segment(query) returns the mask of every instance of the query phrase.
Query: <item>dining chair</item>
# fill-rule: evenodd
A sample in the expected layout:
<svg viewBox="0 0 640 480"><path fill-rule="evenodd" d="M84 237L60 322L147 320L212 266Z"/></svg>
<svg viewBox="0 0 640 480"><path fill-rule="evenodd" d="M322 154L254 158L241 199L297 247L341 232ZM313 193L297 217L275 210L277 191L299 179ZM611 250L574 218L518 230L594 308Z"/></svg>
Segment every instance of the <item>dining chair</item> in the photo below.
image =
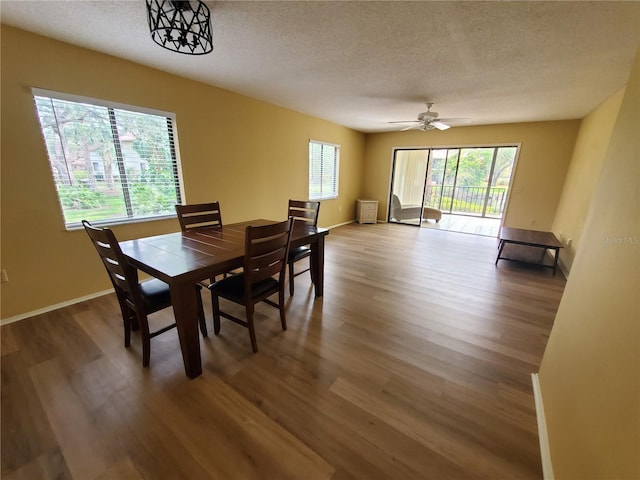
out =
<svg viewBox="0 0 640 480"><path fill-rule="evenodd" d="M172 306L169 285L158 279L150 279L139 283L137 269L128 263L112 230L108 228L101 228L95 227L85 220L81 220L84 228L97 251L106 269L116 294L122 315L124 327L124 347L130 347L131 330L140 330L143 350L143 366L148 367L150 359L150 339L176 327L176 322L152 332L149 328L148 316L163 309ZM207 338L207 331L201 298L198 291L199 326L203 336ZM196 289L200 290L201 286L193 285Z"/></svg>
<svg viewBox="0 0 640 480"><path fill-rule="evenodd" d="M182 232L201 228L218 227L222 227L222 221L219 201L207 203L180 205L175 205L177 215L181 228Z"/></svg>
<svg viewBox="0 0 640 480"><path fill-rule="evenodd" d="M255 305L261 301L279 309L282 331L287 329L286 323L284 294L287 259L289 249L293 219L289 217L287 221L261 226L247 226L245 234L245 252L242 272L218 281L209 286L212 296L212 303L214 332L217 336L221 330L220 317L224 317L244 327L248 328L253 352L258 352L254 323L254 313ZM220 297L240 305L245 305L246 321L221 310L220 305ZM278 294L278 303L274 302L267 297Z"/></svg>
<svg viewBox="0 0 640 480"><path fill-rule="evenodd" d="M320 208L320 202L316 201L302 201L289 199L288 216L293 218L297 221L303 221L311 226L316 227ZM294 296L294 278L306 272L311 270L311 260L309 266L304 269L294 273L294 263L311 256L311 250L309 246L300 246L290 249L288 258L289 278L289 290L290 296ZM314 272L310 271L311 279L314 283Z"/></svg>
<svg viewBox="0 0 640 480"><path fill-rule="evenodd" d="M180 205L175 205L176 213L181 227L181 231L184 232L213 227L223 227L219 201L207 203ZM217 280L215 276L206 281L199 282L200 285L206 288ZM224 274L224 278L229 274L235 274L235 272L228 272Z"/></svg>

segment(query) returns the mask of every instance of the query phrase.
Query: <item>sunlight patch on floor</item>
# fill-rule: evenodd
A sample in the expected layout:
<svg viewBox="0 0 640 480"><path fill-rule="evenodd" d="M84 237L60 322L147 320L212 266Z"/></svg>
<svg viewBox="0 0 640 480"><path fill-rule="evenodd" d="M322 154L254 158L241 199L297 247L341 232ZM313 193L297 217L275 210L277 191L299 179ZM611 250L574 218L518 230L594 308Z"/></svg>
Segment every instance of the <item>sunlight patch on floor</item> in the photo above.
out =
<svg viewBox="0 0 640 480"><path fill-rule="evenodd" d="M442 219L437 223L433 220L426 220L422 222L422 227L464 233L487 236L497 237L499 233L501 219L497 218L485 218L461 215L443 214Z"/></svg>

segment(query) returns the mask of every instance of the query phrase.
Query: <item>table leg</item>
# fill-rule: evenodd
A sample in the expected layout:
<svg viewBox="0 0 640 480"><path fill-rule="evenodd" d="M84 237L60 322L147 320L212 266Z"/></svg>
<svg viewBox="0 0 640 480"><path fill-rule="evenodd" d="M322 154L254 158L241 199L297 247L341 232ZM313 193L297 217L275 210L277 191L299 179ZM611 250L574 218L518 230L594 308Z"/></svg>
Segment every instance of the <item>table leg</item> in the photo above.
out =
<svg viewBox="0 0 640 480"><path fill-rule="evenodd" d="M498 254L495 263L496 267L498 263L498 262L501 258L501 254L505 244L505 241L501 239L499 243L499 249Z"/></svg>
<svg viewBox="0 0 640 480"><path fill-rule="evenodd" d="M318 239L311 244L311 258L312 266L311 266L314 278L315 296L319 297L323 296L324 270L324 236L320 235Z"/></svg>
<svg viewBox="0 0 640 480"><path fill-rule="evenodd" d="M554 251L555 249L554 259L553 274L555 277L556 271L556 270L559 258L559 248L555 248Z"/></svg>
<svg viewBox="0 0 640 480"><path fill-rule="evenodd" d="M194 286L192 282L184 282L170 285L170 289L174 312L186 375L190 378L194 378L198 376L202 373L198 324L199 317L198 300L196 296L201 294Z"/></svg>

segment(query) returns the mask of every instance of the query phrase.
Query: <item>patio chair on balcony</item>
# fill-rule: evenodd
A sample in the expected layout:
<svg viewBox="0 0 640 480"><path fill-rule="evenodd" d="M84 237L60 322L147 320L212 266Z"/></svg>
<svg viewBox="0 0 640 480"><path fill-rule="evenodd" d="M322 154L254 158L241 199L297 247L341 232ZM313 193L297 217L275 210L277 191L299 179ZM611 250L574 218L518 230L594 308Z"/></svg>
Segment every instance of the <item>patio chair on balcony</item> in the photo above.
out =
<svg viewBox="0 0 640 480"><path fill-rule="evenodd" d="M420 218L422 214L422 219L432 219L439 222L442 217L442 212L438 209L427 207L422 207L418 205L402 205L397 195L393 194L391 202L391 219L397 221L416 219Z"/></svg>

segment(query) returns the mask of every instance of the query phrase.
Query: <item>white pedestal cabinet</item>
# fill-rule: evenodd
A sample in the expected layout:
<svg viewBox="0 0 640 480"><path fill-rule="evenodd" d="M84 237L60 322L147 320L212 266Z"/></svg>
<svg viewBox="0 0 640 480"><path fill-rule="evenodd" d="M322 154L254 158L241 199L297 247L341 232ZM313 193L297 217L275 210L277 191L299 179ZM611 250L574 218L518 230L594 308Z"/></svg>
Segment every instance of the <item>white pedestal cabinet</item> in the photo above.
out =
<svg viewBox="0 0 640 480"><path fill-rule="evenodd" d="M377 223L378 200L371 200L357 199L356 204L356 221L361 224L366 223Z"/></svg>

